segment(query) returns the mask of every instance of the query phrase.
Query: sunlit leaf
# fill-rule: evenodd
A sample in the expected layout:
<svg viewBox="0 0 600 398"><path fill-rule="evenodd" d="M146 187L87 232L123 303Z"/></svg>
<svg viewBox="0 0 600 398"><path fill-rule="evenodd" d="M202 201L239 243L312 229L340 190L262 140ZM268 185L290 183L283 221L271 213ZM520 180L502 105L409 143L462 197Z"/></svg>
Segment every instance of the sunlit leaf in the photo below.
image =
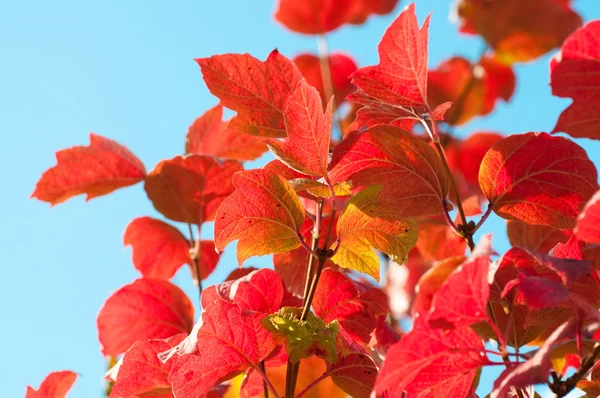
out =
<svg viewBox="0 0 600 398"><path fill-rule="evenodd" d="M600 190L588 201L578 218L575 233L578 238L589 243L598 244L600 243Z"/></svg>
<svg viewBox="0 0 600 398"><path fill-rule="evenodd" d="M77 374L71 371L59 371L50 373L42 382L38 390L36 390L29 386L27 388L25 398L65 398L77 378Z"/></svg>

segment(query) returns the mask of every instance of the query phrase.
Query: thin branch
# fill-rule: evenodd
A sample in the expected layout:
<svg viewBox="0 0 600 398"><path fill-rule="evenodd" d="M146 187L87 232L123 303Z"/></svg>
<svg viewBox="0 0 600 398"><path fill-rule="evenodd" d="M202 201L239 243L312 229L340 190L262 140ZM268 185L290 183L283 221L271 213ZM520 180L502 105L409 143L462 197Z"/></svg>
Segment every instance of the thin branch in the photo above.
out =
<svg viewBox="0 0 600 398"><path fill-rule="evenodd" d="M264 384L266 384L273 394L274 398L280 398L275 388L271 382L266 375L266 374L260 366L253 366L254 370L258 372L258 374L262 377Z"/></svg>
<svg viewBox="0 0 600 398"><path fill-rule="evenodd" d="M302 391L294 398L300 398L304 395L310 390L323 380L328 377L329 377L329 375L326 371L325 373L316 379L311 383Z"/></svg>
<svg viewBox="0 0 600 398"><path fill-rule="evenodd" d="M451 220L450 215L447 210L447 201L444 199L442 202L442 213L446 222L451 229L454 233L462 238L464 238L463 233L459 231L456 225L452 219Z"/></svg>
<svg viewBox="0 0 600 398"><path fill-rule="evenodd" d="M325 35L319 35L317 38L317 42L320 68L323 87L326 101L332 98L332 114L338 126L341 137L344 133L341 119L337 113L336 100L334 96L334 87L333 85L327 40Z"/></svg>
<svg viewBox="0 0 600 398"><path fill-rule="evenodd" d="M489 203L485 213L484 213L482 217L470 232L471 234L475 234L475 233L483 224L487 219L492 212L493 208L493 207L492 203Z"/></svg>
<svg viewBox="0 0 600 398"><path fill-rule="evenodd" d="M200 250L201 245L200 238L200 232L201 224L198 225L197 230L196 238L194 240L194 233L193 235L192 225L188 223L189 238L190 250L190 257L192 261L196 277L199 294L199 300L200 306L202 301L202 293L203 289L202 284L202 279L200 259L201 255Z"/></svg>
<svg viewBox="0 0 600 398"><path fill-rule="evenodd" d="M269 388L267 382L268 382L268 378L264 377L266 378L263 378L263 390L264 398L269 398ZM266 376L266 372L264 360L259 363L259 365L260 369L265 376Z"/></svg>
<svg viewBox="0 0 600 398"><path fill-rule="evenodd" d="M577 384L594 366L598 361L600 357L600 343L596 343L592 353L583 359L579 368L572 376L563 381L556 374L552 374L552 382L547 383L551 390L553 392L559 397L564 397L570 393L577 385Z"/></svg>

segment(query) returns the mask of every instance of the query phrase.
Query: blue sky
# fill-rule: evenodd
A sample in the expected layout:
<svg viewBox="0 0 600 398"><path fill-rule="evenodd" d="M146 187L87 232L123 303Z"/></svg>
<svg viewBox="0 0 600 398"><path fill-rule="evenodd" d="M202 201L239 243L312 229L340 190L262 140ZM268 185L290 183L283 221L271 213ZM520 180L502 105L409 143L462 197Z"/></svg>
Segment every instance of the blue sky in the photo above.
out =
<svg viewBox="0 0 600 398"><path fill-rule="evenodd" d="M4 3L0 19L1 51L4 59L0 66L0 170L4 170L0 209L0 248L2 252L0 284L1 317L0 340L4 341L1 378L3 397L23 397L26 384L37 387L49 371L69 369L81 374L69 397L99 397L102 393L104 366L94 322L101 305L111 292L139 276L131 264L131 252L122 245L122 233L130 220L142 215L158 216L145 197L142 184L85 203L82 196L51 209L47 204L28 199L43 171L55 164L54 151L75 145L87 145L90 131L115 139L130 148L151 170L158 161L182 153L185 134L193 119L218 102L206 89L194 58L224 53L249 53L262 59L275 47L290 57L301 51L316 51L315 39L290 33L273 21L274 1L193 1L167 2L156 0L57 1L23 0ZM550 96L547 56L533 63L517 66L518 88L510 105L500 104L493 115L473 122L456 131L462 135L479 129L495 130L505 134L551 130L558 116L570 101ZM454 54L474 56L482 46L478 38L458 36L456 25L449 22L449 0L417 1L417 9L421 22L428 12L434 11L430 32L430 66ZM341 28L329 37L329 49L349 51L362 66L377 63L376 45L387 27L400 10L401 6L390 16L373 18L365 26ZM593 0L575 0L574 5L587 20L600 19L600 4ZM236 264L230 247L217 271L205 283L218 283ZM195 300L197 296L186 269L173 279ZM600 165L600 144L579 140L596 163ZM500 253L508 247L504 234L496 234L495 247ZM503 222L492 216L483 232L503 227ZM265 265L267 260L250 259L248 265Z"/></svg>

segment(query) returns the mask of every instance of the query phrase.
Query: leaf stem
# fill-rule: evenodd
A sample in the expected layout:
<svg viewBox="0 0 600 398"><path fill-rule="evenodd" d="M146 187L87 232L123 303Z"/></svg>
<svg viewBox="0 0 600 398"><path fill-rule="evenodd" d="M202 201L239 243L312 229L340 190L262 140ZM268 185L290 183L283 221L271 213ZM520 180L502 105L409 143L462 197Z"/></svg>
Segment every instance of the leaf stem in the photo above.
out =
<svg viewBox="0 0 600 398"><path fill-rule="evenodd" d="M276 389L266 375L266 373L264 370L264 362L261 362L258 367L256 366L252 367L259 373L263 380L263 386L265 385L270 389L273 394L274 398L280 398L280 397L277 393ZM266 390L265 392L265 398L269 398L266 394Z"/></svg>
<svg viewBox="0 0 600 398"><path fill-rule="evenodd" d="M200 232L201 224L198 225L197 230L196 237L194 240L192 225L188 222L189 239L190 249L189 253L194 267L194 272L196 276L198 289L199 293L199 301L200 307L202 300L202 290L203 292L200 258L200 249L201 245L200 238Z"/></svg>
<svg viewBox="0 0 600 398"><path fill-rule="evenodd" d="M341 136L343 136L343 128L340 117L337 114L336 100L334 96L334 88L332 78L330 61L329 60L329 51L326 36L322 34L317 37L317 43L319 59L319 63L323 87L326 101L332 98L332 115L336 120Z"/></svg>
<svg viewBox="0 0 600 398"><path fill-rule="evenodd" d="M312 382L302 391L294 398L300 398L304 395L310 390L327 377L330 375L326 372L325 373L316 379Z"/></svg>
<svg viewBox="0 0 600 398"><path fill-rule="evenodd" d="M492 203L488 203L488 206L485 212L482 217L475 226L471 229L470 233L473 234L480 228L490 215L492 213L493 207Z"/></svg>
<svg viewBox="0 0 600 398"><path fill-rule="evenodd" d="M268 378L264 377L266 378L263 378L263 390L264 398L269 398L269 392L268 383L267 385ZM266 372L264 360L259 363L259 365L260 369L265 376L266 376Z"/></svg>

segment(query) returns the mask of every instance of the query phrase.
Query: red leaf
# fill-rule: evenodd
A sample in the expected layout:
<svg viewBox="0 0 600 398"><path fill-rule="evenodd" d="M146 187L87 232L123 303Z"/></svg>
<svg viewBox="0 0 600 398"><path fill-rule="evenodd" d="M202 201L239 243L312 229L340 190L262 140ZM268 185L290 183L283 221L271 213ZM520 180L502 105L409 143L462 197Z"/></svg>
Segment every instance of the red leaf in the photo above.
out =
<svg viewBox="0 0 600 398"><path fill-rule="evenodd" d="M514 367L507 368L494 383L494 388L490 395L490 398L502 398L506 397L512 387L517 388L523 388L536 383L546 383L552 366L550 356L553 345L574 332L574 322L566 322L555 330L529 360Z"/></svg>
<svg viewBox="0 0 600 398"><path fill-rule="evenodd" d="M90 146L78 146L56 152L57 165L47 170L38 182L31 198L36 198L54 205L61 203L79 194L87 194L86 201L96 197L108 194L120 188L132 185L144 180L146 173L143 163L125 147L115 141L90 133Z"/></svg>
<svg viewBox="0 0 600 398"><path fill-rule="evenodd" d="M213 220L217 208L224 199L233 192L232 178L233 174L243 169L238 162L232 161L218 162L212 157L200 155L189 155L184 157L178 156L172 159L161 161L148 176L145 183L145 189L148 197L158 211L170 220L194 224Z"/></svg>
<svg viewBox="0 0 600 398"><path fill-rule="evenodd" d="M593 21L575 32L565 40L560 54L551 61L551 78L552 94L561 97L571 97L574 101L561 115L553 132L564 131L574 137L600 139L598 131L600 124L600 80L598 76L600 72L600 40L598 36L600 32L600 22Z"/></svg>
<svg viewBox="0 0 600 398"><path fill-rule="evenodd" d="M414 304L414 310L415 316L425 316L430 311L435 294L440 290L448 278L465 260L465 256L459 256L455 257L451 257L438 262L430 269L423 274L419 280L415 290L418 291Z"/></svg>
<svg viewBox="0 0 600 398"><path fill-rule="evenodd" d="M322 177L326 176L329 157L329 148L331 131L332 101L330 100L324 113L321 99L316 89L308 84L303 78L298 84L294 92L288 99L284 108L285 123L288 136L288 140L284 142L276 140L268 140L267 144L276 157L291 168L302 173Z"/></svg>
<svg viewBox="0 0 600 398"><path fill-rule="evenodd" d="M145 396L150 396L160 398L173 398L172 389L168 378L173 362L162 363L157 355L168 350L181 342L186 335L182 333L165 340L157 340L137 341L127 351L119 362L107 374L106 378L114 382L111 392L110 397L115 398L133 398Z"/></svg>
<svg viewBox="0 0 600 398"><path fill-rule="evenodd" d="M416 246L419 250L420 254L426 259L437 260L442 260L449 257L460 256L465 255L466 241L451 230L447 223L441 218L429 218L424 220L418 224L418 232L419 238Z"/></svg>
<svg viewBox="0 0 600 398"><path fill-rule="evenodd" d="M77 374L71 371L59 371L57 372L53 372L48 375L41 384L39 389L35 390L28 385L25 398L65 398L68 392L71 388L77 378Z"/></svg>
<svg viewBox="0 0 600 398"><path fill-rule="evenodd" d="M216 105L194 121L187 132L185 149L186 153L190 153L210 155L221 158L243 161L256 159L268 150L260 138L228 128L228 122L222 122L223 108L221 105Z"/></svg>
<svg viewBox="0 0 600 398"><path fill-rule="evenodd" d="M352 339L367 343L370 339L370 335L377 325L377 316L386 315L389 311L387 295L379 289L357 282L340 272L326 269L322 272L313 302L313 307L316 314L327 323L337 319Z"/></svg>
<svg viewBox="0 0 600 398"><path fill-rule="evenodd" d="M364 67L355 72L352 77L352 81L366 96L375 98L387 103L400 106L427 106L427 59L428 29L430 17L427 17L421 29L419 28L414 4L410 4L400 15L386 31L378 47L380 62L377 66Z"/></svg>
<svg viewBox="0 0 600 398"><path fill-rule="evenodd" d="M581 17L570 8L570 0L529 0L525 2L517 0L492 1L482 0L460 0L457 4L457 12L461 20L461 31L480 34L493 49L501 60L507 63L532 60L559 46L566 37L581 25Z"/></svg>
<svg viewBox="0 0 600 398"><path fill-rule="evenodd" d="M487 358L481 354L484 347L480 337L468 327L464 327L447 331L429 329L424 324L417 324L413 330L402 338L399 342L390 348L376 383L375 390L379 395L387 391L390 397L401 397L404 391L409 397L420 398L453 397L465 397L470 390L477 369L488 362Z"/></svg>
<svg viewBox="0 0 600 398"><path fill-rule="evenodd" d="M362 103L365 105L357 110L354 123L356 130L373 127L379 124L386 124L406 130L410 131L418 121L415 111L411 108L407 108L386 104L386 103L362 97L359 94L354 96L350 96L349 99L358 103ZM451 107L451 102L441 104L434 109L431 114L432 119L438 121L444 120L445 113Z"/></svg>
<svg viewBox="0 0 600 398"><path fill-rule="evenodd" d="M550 226L527 224L519 221L509 220L507 223L507 233L511 246L519 247L533 251L547 253L559 243L566 242L569 238L569 233L563 230L560 230Z"/></svg>
<svg viewBox="0 0 600 398"><path fill-rule="evenodd" d="M285 137L285 129L283 115L283 107L288 96L293 92L301 78L301 74L293 62L274 50L263 63L248 54L234 54L216 55L209 58L201 58L196 60L201 68L204 80L212 94L220 99L222 105L239 113L229 123L228 128L244 133L260 136L279 137Z"/></svg>
<svg viewBox="0 0 600 398"><path fill-rule="evenodd" d="M98 316L97 324L102 351L105 355L116 357L130 348L132 344L139 340L143 340L167 338L182 332L189 333L192 328L194 309L190 300L181 289L167 281L143 278L121 288L111 295L104 304Z"/></svg>
<svg viewBox="0 0 600 398"><path fill-rule="evenodd" d="M575 233L578 238L586 242L596 244L600 244L600 191L598 191L586 204L578 218Z"/></svg>
<svg viewBox="0 0 600 398"><path fill-rule="evenodd" d="M565 286L558 282L545 278L533 276L525 276L521 274L517 280L519 290L522 294L525 302L530 308L546 308L558 306L566 301L569 297L569 292Z"/></svg>
<svg viewBox="0 0 600 398"><path fill-rule="evenodd" d="M445 121L456 126L465 123L474 117L486 115L493 111L496 101L500 99L507 101L511 99L515 86L515 75L510 67L501 64L492 57L482 57L476 64L472 64L467 59L460 57L453 57L439 65L437 69L431 70L428 75L429 85L428 98L432 107L447 102L452 102L453 106L448 110Z"/></svg>
<svg viewBox="0 0 600 398"><path fill-rule="evenodd" d="M217 213L215 225L215 243L218 250L222 251L231 242L239 240L237 247L237 257L240 266L249 257L275 253L287 252L300 246L298 233L304 221L304 207L290 184L281 176L260 169L237 172L233 179L233 184L236 189L222 204Z"/></svg>
<svg viewBox="0 0 600 398"><path fill-rule="evenodd" d="M338 52L332 52L328 58L333 88L333 93L337 106L345 101L346 96L353 92L355 89L354 85L350 82L350 75L357 70L357 65L353 58L346 54ZM317 89L324 104L330 100L326 95L321 72L321 62L320 58L312 54L304 53L296 56L293 60L300 71L308 83Z"/></svg>
<svg viewBox="0 0 600 398"><path fill-rule="evenodd" d="M132 245L134 267L139 270L144 277L167 280L173 277L183 264L193 265L190 258L190 247L189 242L177 228L160 220L148 217L141 217L135 219L128 225L124 235L124 245ZM210 275L217 265L220 255L215 252L213 241L201 241L200 260L202 280Z"/></svg>
<svg viewBox="0 0 600 398"><path fill-rule="evenodd" d="M573 227L577 216L584 203L593 195L598 188L596 167L589 159L584 149L566 138L551 136L545 133L528 133L519 135L512 135L496 143L488 152L482 162L479 174L480 187L498 215L506 219L517 220L532 224L548 225L560 229Z"/></svg>
<svg viewBox="0 0 600 398"><path fill-rule="evenodd" d="M372 14L389 14L395 7L398 0L311 0L300 2L292 0L279 0L278 7L274 18L291 30L299 33L308 34L317 34L329 32L334 30L346 23L353 24L361 24Z"/></svg>
<svg viewBox="0 0 600 398"><path fill-rule="evenodd" d="M380 196L386 209L393 209L398 218L441 214L443 201L448 194L449 180L439 157L433 148L423 141L406 131L390 126L376 126L361 134L353 132L334 149L329 175L333 182L341 182L351 180L354 186L383 185Z"/></svg>
<svg viewBox="0 0 600 398"><path fill-rule="evenodd" d="M446 280L441 288L433 297L431 312L428 319L431 327L448 327L457 328L463 326L468 326L478 322L488 320L487 310L486 308L490 293L488 278L490 263L489 256L471 257L453 272Z"/></svg>
<svg viewBox="0 0 600 398"><path fill-rule="evenodd" d="M243 310L238 304L221 300L208 305L202 314L202 318L194 328L191 335L178 346L171 350L165 360L174 362L169 378L173 388L174 395L178 397L202 397L214 386L221 383L250 368L258 369L259 363L267 357L276 346L271 334L259 324L264 314Z"/></svg>
<svg viewBox="0 0 600 398"><path fill-rule="evenodd" d="M230 301L239 305L242 310L254 311L268 314L272 314L281 308L284 295L284 290L282 282L278 275L272 270L264 269L254 271L243 277L236 280L232 280L216 285L211 286L203 291L202 296L202 305L205 309L212 303L222 300Z"/></svg>

